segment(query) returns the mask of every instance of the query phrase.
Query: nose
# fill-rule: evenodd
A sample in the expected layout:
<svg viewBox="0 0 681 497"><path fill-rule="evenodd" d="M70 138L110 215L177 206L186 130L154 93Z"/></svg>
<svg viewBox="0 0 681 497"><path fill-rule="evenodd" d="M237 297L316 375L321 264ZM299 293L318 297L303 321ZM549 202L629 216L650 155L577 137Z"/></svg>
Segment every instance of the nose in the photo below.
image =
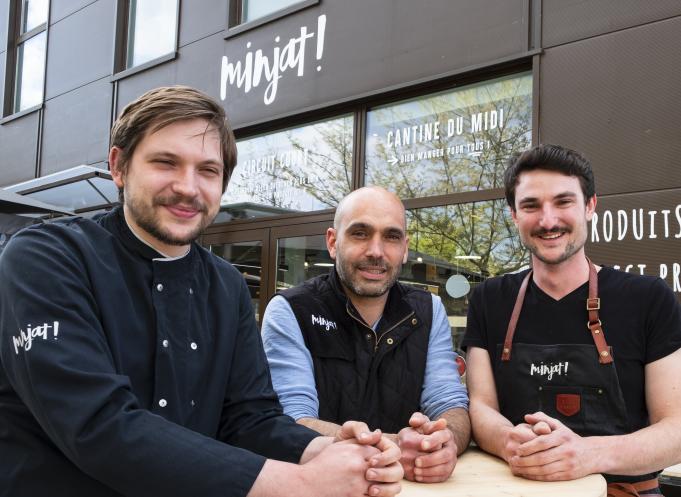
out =
<svg viewBox="0 0 681 497"><path fill-rule="evenodd" d="M554 207L551 204L547 203L542 205L541 210L540 225L542 228L549 229L557 225L557 213Z"/></svg>
<svg viewBox="0 0 681 497"><path fill-rule="evenodd" d="M197 177L195 169L191 167L179 168L174 178L172 185L172 189L174 192L183 196L192 198L196 196L198 191Z"/></svg>
<svg viewBox="0 0 681 497"><path fill-rule="evenodd" d="M380 233L377 233L369 239L366 249L366 255L370 257L380 258L384 255L384 250L383 241Z"/></svg>

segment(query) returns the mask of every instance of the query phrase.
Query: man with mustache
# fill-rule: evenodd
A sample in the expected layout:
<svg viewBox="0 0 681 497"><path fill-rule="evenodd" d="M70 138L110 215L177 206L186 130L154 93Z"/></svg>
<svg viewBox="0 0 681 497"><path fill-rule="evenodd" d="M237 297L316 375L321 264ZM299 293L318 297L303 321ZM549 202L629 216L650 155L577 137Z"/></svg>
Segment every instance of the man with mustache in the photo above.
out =
<svg viewBox="0 0 681 497"><path fill-rule="evenodd" d="M554 145L539 145L512 158L504 177L506 198L522 241L531 253L531 270L486 280L471 296L464 346L468 348L468 383L473 434L480 447L506 460L515 475L538 480L566 480L602 472L608 482L608 496L661 495L656 476L661 469L681 461L681 309L671 289L659 278L635 275L596 265L585 256L588 222L594 214L597 201L591 164L578 152Z"/></svg>
<svg viewBox="0 0 681 497"><path fill-rule="evenodd" d="M268 305L263 319L263 338L275 387L285 411L301 424L328 435L336 432L347 419L357 419L386 432L400 445L406 479L422 482L434 482L446 480L453 471L458 455L468 446L470 433L466 392L459 379L446 312L439 298L427 292L396 282L402 266L407 260L408 241L404 206L397 196L380 187L365 187L350 193L337 206L333 227L327 230L325 242L336 267L329 273L309 280L299 287L280 292Z"/></svg>
<svg viewBox="0 0 681 497"><path fill-rule="evenodd" d="M13 497L58 496L283 496L392 496L399 492L402 475L397 446L377 432L370 433L364 423L348 422L330 437L323 437L285 417L274 393L244 278L231 265L199 246L194 240L217 214L229 174L236 164L236 146L221 104L188 86L153 89L125 107L112 129L109 163L123 205L94 219L74 218L33 227L17 234L3 251L0 268L0 495Z"/></svg>

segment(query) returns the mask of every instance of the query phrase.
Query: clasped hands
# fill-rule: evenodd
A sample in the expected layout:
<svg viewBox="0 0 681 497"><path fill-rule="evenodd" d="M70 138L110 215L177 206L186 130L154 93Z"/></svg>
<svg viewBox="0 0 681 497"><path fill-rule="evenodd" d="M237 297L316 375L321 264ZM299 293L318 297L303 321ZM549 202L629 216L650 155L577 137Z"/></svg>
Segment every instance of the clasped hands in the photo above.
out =
<svg viewBox="0 0 681 497"><path fill-rule="evenodd" d="M449 478L457 461L457 447L452 433L447 427L446 421L442 418L431 422L428 417L416 411L411 417L409 421L410 426L402 429L398 434L398 444L402 452L401 461L405 478L412 481L430 483L443 481Z"/></svg>
<svg viewBox="0 0 681 497"><path fill-rule="evenodd" d="M507 461L514 475L535 480L548 481L569 480L579 478L594 473L594 455L587 438L579 436L561 422L541 412L525 415L525 422L517 425L507 432L502 454L503 458Z"/></svg>

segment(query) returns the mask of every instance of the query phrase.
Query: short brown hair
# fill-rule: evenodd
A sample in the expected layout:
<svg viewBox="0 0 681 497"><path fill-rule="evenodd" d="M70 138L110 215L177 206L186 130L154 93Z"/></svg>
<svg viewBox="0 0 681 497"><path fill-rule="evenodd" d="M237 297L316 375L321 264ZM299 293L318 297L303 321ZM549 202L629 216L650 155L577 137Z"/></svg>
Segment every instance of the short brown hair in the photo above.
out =
<svg viewBox="0 0 681 497"><path fill-rule="evenodd" d="M124 173L127 168L130 160L137 146L145 136L176 122L195 119L203 119L209 122L208 128L217 131L220 139L224 167L223 180L223 192L226 188L228 180L236 164L237 152L233 133L227 121L223 107L205 93L190 87L178 85L158 88L148 91L125 107L111 129L111 145L121 149L120 162L119 166Z"/></svg>
<svg viewBox="0 0 681 497"><path fill-rule="evenodd" d="M584 201L588 202L595 194L595 181L591 165L588 159L578 152L559 145L541 144L524 151L513 154L508 163L504 176L505 195L507 202L511 209L515 212L515 191L520 176L524 171L541 170L555 171L568 176L578 177L584 197Z"/></svg>

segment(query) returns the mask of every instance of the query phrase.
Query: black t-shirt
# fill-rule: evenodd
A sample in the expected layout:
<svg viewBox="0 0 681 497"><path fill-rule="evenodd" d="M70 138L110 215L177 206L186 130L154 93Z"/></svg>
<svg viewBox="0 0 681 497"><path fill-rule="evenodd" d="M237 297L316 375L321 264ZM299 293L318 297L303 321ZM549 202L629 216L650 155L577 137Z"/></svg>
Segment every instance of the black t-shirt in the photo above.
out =
<svg viewBox="0 0 681 497"><path fill-rule="evenodd" d="M681 308L670 288L659 278L635 275L604 267L598 274L598 291L601 302L600 316L606 340L612 351L627 411L629 425L635 431L649 424L644 391L644 365L664 357L681 348ZM514 343L545 344L594 344L587 326L588 317L585 302L588 295L588 282L584 284L558 301L549 296L531 280L528 288L514 337ZM503 343L512 311L521 283L528 271L487 280L472 293L468 312L467 327L462 346L484 348L489 352L495 377L500 361L497 344Z"/></svg>

